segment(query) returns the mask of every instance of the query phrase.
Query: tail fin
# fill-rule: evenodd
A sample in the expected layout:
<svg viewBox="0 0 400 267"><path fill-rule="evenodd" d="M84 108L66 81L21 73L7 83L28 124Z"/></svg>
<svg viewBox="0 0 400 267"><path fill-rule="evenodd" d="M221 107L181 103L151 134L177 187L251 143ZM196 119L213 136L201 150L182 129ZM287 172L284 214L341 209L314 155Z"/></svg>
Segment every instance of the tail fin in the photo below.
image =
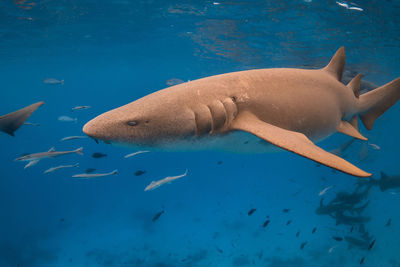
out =
<svg viewBox="0 0 400 267"><path fill-rule="evenodd" d="M392 106L399 100L400 96L400 78L398 78L378 88L371 91L360 96L360 117L365 127L369 130L371 130L376 119Z"/></svg>
<svg viewBox="0 0 400 267"><path fill-rule="evenodd" d="M115 171L111 171L113 172L110 174L115 175L118 173L118 170L113 170Z"/></svg>
<svg viewBox="0 0 400 267"><path fill-rule="evenodd" d="M81 148L76 149L74 152L80 155L83 155L83 147L79 147Z"/></svg>

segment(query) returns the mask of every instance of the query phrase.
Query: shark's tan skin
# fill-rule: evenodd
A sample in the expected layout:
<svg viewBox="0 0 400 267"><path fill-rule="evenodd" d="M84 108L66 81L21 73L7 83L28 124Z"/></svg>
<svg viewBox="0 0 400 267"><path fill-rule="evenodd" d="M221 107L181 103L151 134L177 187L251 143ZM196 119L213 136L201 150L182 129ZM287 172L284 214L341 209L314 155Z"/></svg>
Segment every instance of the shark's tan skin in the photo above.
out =
<svg viewBox="0 0 400 267"><path fill-rule="evenodd" d="M12 136L14 136L14 132L21 127L24 123L31 115L37 108L44 104L44 102L38 102L21 109L11 113L1 116L0 117L0 131L2 131Z"/></svg>
<svg viewBox="0 0 400 267"><path fill-rule="evenodd" d="M329 64L324 68L316 70L290 69L264 69L244 71L213 76L173 86L148 95L122 107L106 112L87 123L82 130L93 138L114 142L130 143L146 146L159 146L185 140L207 139L225 136L229 133L240 131L248 132L274 145L354 176L366 177L371 175L341 158L318 147L310 140L319 141L336 132L340 132L362 140L367 140L358 132L358 115L367 129L371 129L376 118L380 116L400 98L400 78L374 90L359 96L361 75L357 75L347 86L340 83L345 61L345 51L342 46L336 53Z"/></svg>

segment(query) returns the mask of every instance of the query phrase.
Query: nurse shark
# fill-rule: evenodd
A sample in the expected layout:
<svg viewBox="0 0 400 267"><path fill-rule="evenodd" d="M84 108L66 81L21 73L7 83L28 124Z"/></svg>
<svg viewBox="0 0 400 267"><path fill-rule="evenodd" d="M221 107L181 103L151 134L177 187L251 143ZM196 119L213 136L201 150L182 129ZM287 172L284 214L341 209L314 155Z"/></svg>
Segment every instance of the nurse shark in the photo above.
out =
<svg viewBox="0 0 400 267"><path fill-rule="evenodd" d="M139 146L168 149L189 149L194 147L202 149L217 147L222 144L231 149L244 150L251 145L247 140L249 134L257 137L257 147L268 147L259 143L273 145L351 175L361 177L367 177L371 175L343 159L318 147L314 143L326 138L334 133L339 132L358 139L367 140L358 130L358 121L359 117L367 130L371 130L376 119L400 99L400 78L395 80L364 94L359 93L361 74L356 75L346 86L340 82L345 64L345 50L342 46L335 54L327 66L321 69L276 68L248 70L212 76L176 85L150 94L128 104L102 114L88 122L82 130L91 137L112 143L129 143Z"/></svg>

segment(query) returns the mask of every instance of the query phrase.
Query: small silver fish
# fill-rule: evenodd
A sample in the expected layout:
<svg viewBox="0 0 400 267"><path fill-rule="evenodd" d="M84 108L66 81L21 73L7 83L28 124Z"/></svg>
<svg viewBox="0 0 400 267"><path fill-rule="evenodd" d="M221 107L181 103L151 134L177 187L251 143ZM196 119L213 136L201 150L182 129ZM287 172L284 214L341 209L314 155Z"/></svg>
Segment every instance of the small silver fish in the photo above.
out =
<svg viewBox="0 0 400 267"><path fill-rule="evenodd" d="M92 107L90 106L77 106L71 109L72 111L81 110L88 109Z"/></svg>
<svg viewBox="0 0 400 267"><path fill-rule="evenodd" d="M43 80L43 83L48 84L59 84L63 85L64 84L64 80L59 80L52 78L47 78Z"/></svg>
<svg viewBox="0 0 400 267"><path fill-rule="evenodd" d="M124 156L124 158L128 158L136 155L151 152L149 151L136 151L138 152L131 153Z"/></svg>
<svg viewBox="0 0 400 267"><path fill-rule="evenodd" d="M166 183L169 183L175 180L186 176L188 172L188 170L186 170L185 173L180 175L167 177L157 181L152 181L144 190L144 191L148 191L153 190L157 188Z"/></svg>
<svg viewBox="0 0 400 267"><path fill-rule="evenodd" d="M372 143L368 143L368 145L369 145L376 150L380 150L380 147L377 145Z"/></svg>
<svg viewBox="0 0 400 267"><path fill-rule="evenodd" d="M45 158L53 158L58 156L70 154L75 153L81 155L83 155L82 151L83 149L82 147L78 148L78 149L70 151L55 151L52 147L49 151L45 152L41 152L32 154L25 155L14 160L16 161L30 161L39 160Z"/></svg>
<svg viewBox="0 0 400 267"><path fill-rule="evenodd" d="M339 246L337 245L336 245L332 247L328 250L328 253L331 253L333 250L334 249Z"/></svg>
<svg viewBox="0 0 400 267"><path fill-rule="evenodd" d="M114 171L107 173L85 173L73 175L72 177L77 178L95 178L102 177L106 176L115 175L117 174L118 170L114 170Z"/></svg>
<svg viewBox="0 0 400 267"><path fill-rule="evenodd" d="M38 126L40 126L40 124L38 123L25 122L24 125Z"/></svg>
<svg viewBox="0 0 400 267"><path fill-rule="evenodd" d="M44 170L44 174L50 173L60 169L67 168L79 167L79 163L75 163L77 164L69 165L62 165L55 167L50 168L45 171Z"/></svg>
<svg viewBox="0 0 400 267"><path fill-rule="evenodd" d="M184 83L184 81L180 79L174 78L167 80L166 83L168 86L172 86L177 85L183 83Z"/></svg>
<svg viewBox="0 0 400 267"><path fill-rule="evenodd" d="M362 12L363 11L364 11L362 8L353 6L351 6L347 9L352 10L354 10Z"/></svg>
<svg viewBox="0 0 400 267"><path fill-rule="evenodd" d="M28 162L29 163L25 165L24 168L25 169L26 169L37 164L39 161L40 160L32 160Z"/></svg>
<svg viewBox="0 0 400 267"><path fill-rule="evenodd" d="M362 8L354 6L350 6L348 3L344 2L342 2L336 1L336 5L337 3L338 5L346 8L346 9L359 11L365 11Z"/></svg>
<svg viewBox="0 0 400 267"><path fill-rule="evenodd" d="M329 186L325 188L321 191L320 191L318 195L321 196L323 196L329 189L333 188L333 186Z"/></svg>
<svg viewBox="0 0 400 267"><path fill-rule="evenodd" d="M67 122L75 122L75 123L77 122L77 118L72 118L68 116L62 116L58 117L59 122L60 121Z"/></svg>
<svg viewBox="0 0 400 267"><path fill-rule="evenodd" d="M85 139L88 137L86 136L67 136L69 137L65 137L60 140L61 141L65 141L77 139Z"/></svg>

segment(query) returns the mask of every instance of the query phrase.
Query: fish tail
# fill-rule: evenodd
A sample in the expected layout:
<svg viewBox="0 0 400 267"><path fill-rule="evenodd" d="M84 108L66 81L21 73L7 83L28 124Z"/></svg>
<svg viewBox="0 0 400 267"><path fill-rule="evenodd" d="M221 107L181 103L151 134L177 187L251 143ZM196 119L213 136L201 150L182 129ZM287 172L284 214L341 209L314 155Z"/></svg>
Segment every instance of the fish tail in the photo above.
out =
<svg viewBox="0 0 400 267"><path fill-rule="evenodd" d="M72 166L74 167L79 167L79 163L77 163Z"/></svg>
<svg viewBox="0 0 400 267"><path fill-rule="evenodd" d="M376 119L397 102L400 98L400 78L398 78L382 86L371 91L361 95L359 104L360 116L361 120L366 128L369 130L371 130Z"/></svg>
<svg viewBox="0 0 400 267"><path fill-rule="evenodd" d="M115 169L112 173L112 175L116 175L118 172L117 168L116 171Z"/></svg>
<svg viewBox="0 0 400 267"><path fill-rule="evenodd" d="M76 149L74 152L80 155L83 155L83 147L79 147L81 148Z"/></svg>

